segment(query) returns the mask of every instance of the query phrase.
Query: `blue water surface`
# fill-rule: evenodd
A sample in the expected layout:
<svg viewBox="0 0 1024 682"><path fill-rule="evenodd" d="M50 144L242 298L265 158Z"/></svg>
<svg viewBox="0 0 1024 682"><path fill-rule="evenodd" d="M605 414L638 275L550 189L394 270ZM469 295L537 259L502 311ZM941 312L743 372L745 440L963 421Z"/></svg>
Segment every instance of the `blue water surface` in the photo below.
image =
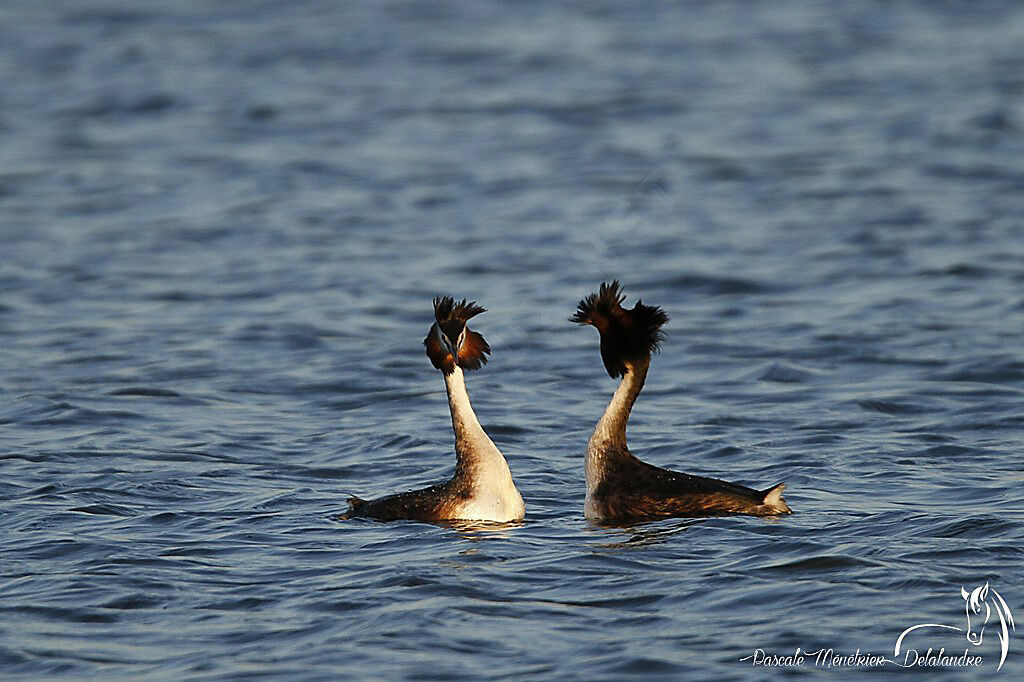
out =
<svg viewBox="0 0 1024 682"><path fill-rule="evenodd" d="M754 651L892 655L897 636L919 622L967 626L961 589L988 585L1024 621L1024 4L1007 2L354 2L8 1L0 4L0 670L6 679L751 679L908 673L896 665L753 665ZM629 430L634 453L657 465L764 487L785 480L793 517L678 519L621 528L594 527L583 520L583 447L615 384L601 367L596 332L566 322L579 299L610 278L672 316ZM489 309L476 324L494 349L490 364L467 380L480 419L508 460L528 507L525 524L496 530L337 519L347 495L376 496L443 480L453 472L452 435L442 381L421 350L436 294L474 298ZM952 629L909 634L909 647L982 656L980 668L914 667L934 680L995 676L1001 652L994 613L978 647ZM1024 676L1024 629L1010 630L1002 679Z"/></svg>

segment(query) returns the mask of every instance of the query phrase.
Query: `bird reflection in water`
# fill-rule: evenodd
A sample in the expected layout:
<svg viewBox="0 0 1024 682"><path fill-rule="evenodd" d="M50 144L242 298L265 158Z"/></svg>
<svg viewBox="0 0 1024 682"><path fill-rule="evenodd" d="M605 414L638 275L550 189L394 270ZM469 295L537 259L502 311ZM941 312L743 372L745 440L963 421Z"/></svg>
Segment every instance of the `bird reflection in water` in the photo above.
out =
<svg viewBox="0 0 1024 682"><path fill-rule="evenodd" d="M609 549L624 549L649 546L663 543L678 534L685 532L692 526L707 520L703 518L691 518L687 519L676 519L659 524L645 523L611 525L607 524L588 524L588 529L593 532L599 532L608 536L623 538L616 541L598 543L598 546Z"/></svg>

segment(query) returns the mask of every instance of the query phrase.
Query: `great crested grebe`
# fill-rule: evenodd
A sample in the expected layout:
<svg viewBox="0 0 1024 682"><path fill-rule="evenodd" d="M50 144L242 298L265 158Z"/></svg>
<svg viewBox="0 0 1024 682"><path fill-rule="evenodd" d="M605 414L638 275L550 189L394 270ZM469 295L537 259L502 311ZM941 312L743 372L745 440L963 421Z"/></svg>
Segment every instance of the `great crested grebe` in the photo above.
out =
<svg viewBox="0 0 1024 682"><path fill-rule="evenodd" d="M490 348L483 336L467 327L467 321L486 310L473 302L455 302L450 296L433 299L435 321L423 343L433 366L443 372L455 436L456 469L452 480L428 487L371 500L349 497L350 510L341 518L366 517L382 520L410 519L428 521L475 521L506 522L522 520L525 512L523 500L514 483L506 460L482 428L472 408L465 385L464 370L476 370L486 363Z"/></svg>
<svg viewBox="0 0 1024 682"><path fill-rule="evenodd" d="M631 310L622 307L623 296L618 281L601 284L599 292L583 298L570 321L595 326L600 334L600 349L603 362L610 376L623 378L589 440L586 453L586 481L585 516L589 519L606 522L647 520L670 517L742 514L765 516L792 513L781 495L785 486L781 483L766 490L757 490L725 481L666 470L641 461L629 451L626 441L626 426L632 408L645 382L652 352L656 352L663 337L661 328L669 318L660 308L637 302Z"/></svg>

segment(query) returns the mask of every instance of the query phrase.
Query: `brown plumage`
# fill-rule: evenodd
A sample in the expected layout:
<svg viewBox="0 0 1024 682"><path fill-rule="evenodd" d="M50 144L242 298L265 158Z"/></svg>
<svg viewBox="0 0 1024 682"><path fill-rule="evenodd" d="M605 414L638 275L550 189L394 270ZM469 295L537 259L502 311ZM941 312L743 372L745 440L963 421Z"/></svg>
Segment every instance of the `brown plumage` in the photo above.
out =
<svg viewBox="0 0 1024 682"><path fill-rule="evenodd" d="M402 519L428 521L440 521L459 518L457 512L459 505L471 496L471 490L466 479L453 479L449 481L424 488L386 496L372 500L366 500L353 495L346 499L351 508L339 518L343 519L366 517L381 520L398 520Z"/></svg>
<svg viewBox="0 0 1024 682"><path fill-rule="evenodd" d="M769 489L759 490L717 479L692 475L661 468L642 461L626 451L609 458L606 470L593 495L600 518L606 522L621 523L673 517L699 517L741 514L765 516L791 512L783 500L783 510L765 500L772 493L780 494L784 484L780 484Z"/></svg>
<svg viewBox="0 0 1024 682"><path fill-rule="evenodd" d="M623 378L588 443L586 459L587 491L585 510L587 517L604 522L627 522L679 516L713 516L733 514L770 515L790 513L790 509L781 496L783 483L763 491L725 481L667 470L641 461L630 452L626 444L626 427L632 407L643 386L650 363L651 354L657 351L663 338L661 328L669 318L660 308L637 302L631 310L622 307L623 295L617 280L581 300L571 321L595 326L600 333L602 360L610 376Z"/></svg>
<svg viewBox="0 0 1024 682"><path fill-rule="evenodd" d="M457 353L459 366L466 370L477 370L488 362L486 355L492 351L483 336L467 327L467 320L487 310L473 302L468 302L465 298L457 304L451 296L435 297L433 302L435 317L435 321L424 340L427 355L436 369L440 369L447 375L453 371L455 362L453 351Z"/></svg>
<svg viewBox="0 0 1024 682"><path fill-rule="evenodd" d="M631 310L623 308L621 304L625 297L616 279L610 284L602 283L598 293L591 294L579 302L576 313L569 320L581 324L594 325L600 333L601 343L601 356L607 371L613 378L622 376L625 372L625 362L637 360L658 351L665 334L660 329L670 318L661 308L644 305L639 299Z"/></svg>

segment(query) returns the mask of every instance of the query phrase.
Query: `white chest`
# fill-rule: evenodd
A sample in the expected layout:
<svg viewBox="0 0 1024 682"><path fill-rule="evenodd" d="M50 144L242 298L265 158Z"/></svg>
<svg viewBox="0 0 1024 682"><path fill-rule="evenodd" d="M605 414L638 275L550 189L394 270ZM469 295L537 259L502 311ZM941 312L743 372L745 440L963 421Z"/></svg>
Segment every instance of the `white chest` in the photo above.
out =
<svg viewBox="0 0 1024 682"><path fill-rule="evenodd" d="M503 522L520 520L524 517L525 509L522 497L512 484L499 490L487 489L475 491L472 496L459 506L457 515L459 519Z"/></svg>

